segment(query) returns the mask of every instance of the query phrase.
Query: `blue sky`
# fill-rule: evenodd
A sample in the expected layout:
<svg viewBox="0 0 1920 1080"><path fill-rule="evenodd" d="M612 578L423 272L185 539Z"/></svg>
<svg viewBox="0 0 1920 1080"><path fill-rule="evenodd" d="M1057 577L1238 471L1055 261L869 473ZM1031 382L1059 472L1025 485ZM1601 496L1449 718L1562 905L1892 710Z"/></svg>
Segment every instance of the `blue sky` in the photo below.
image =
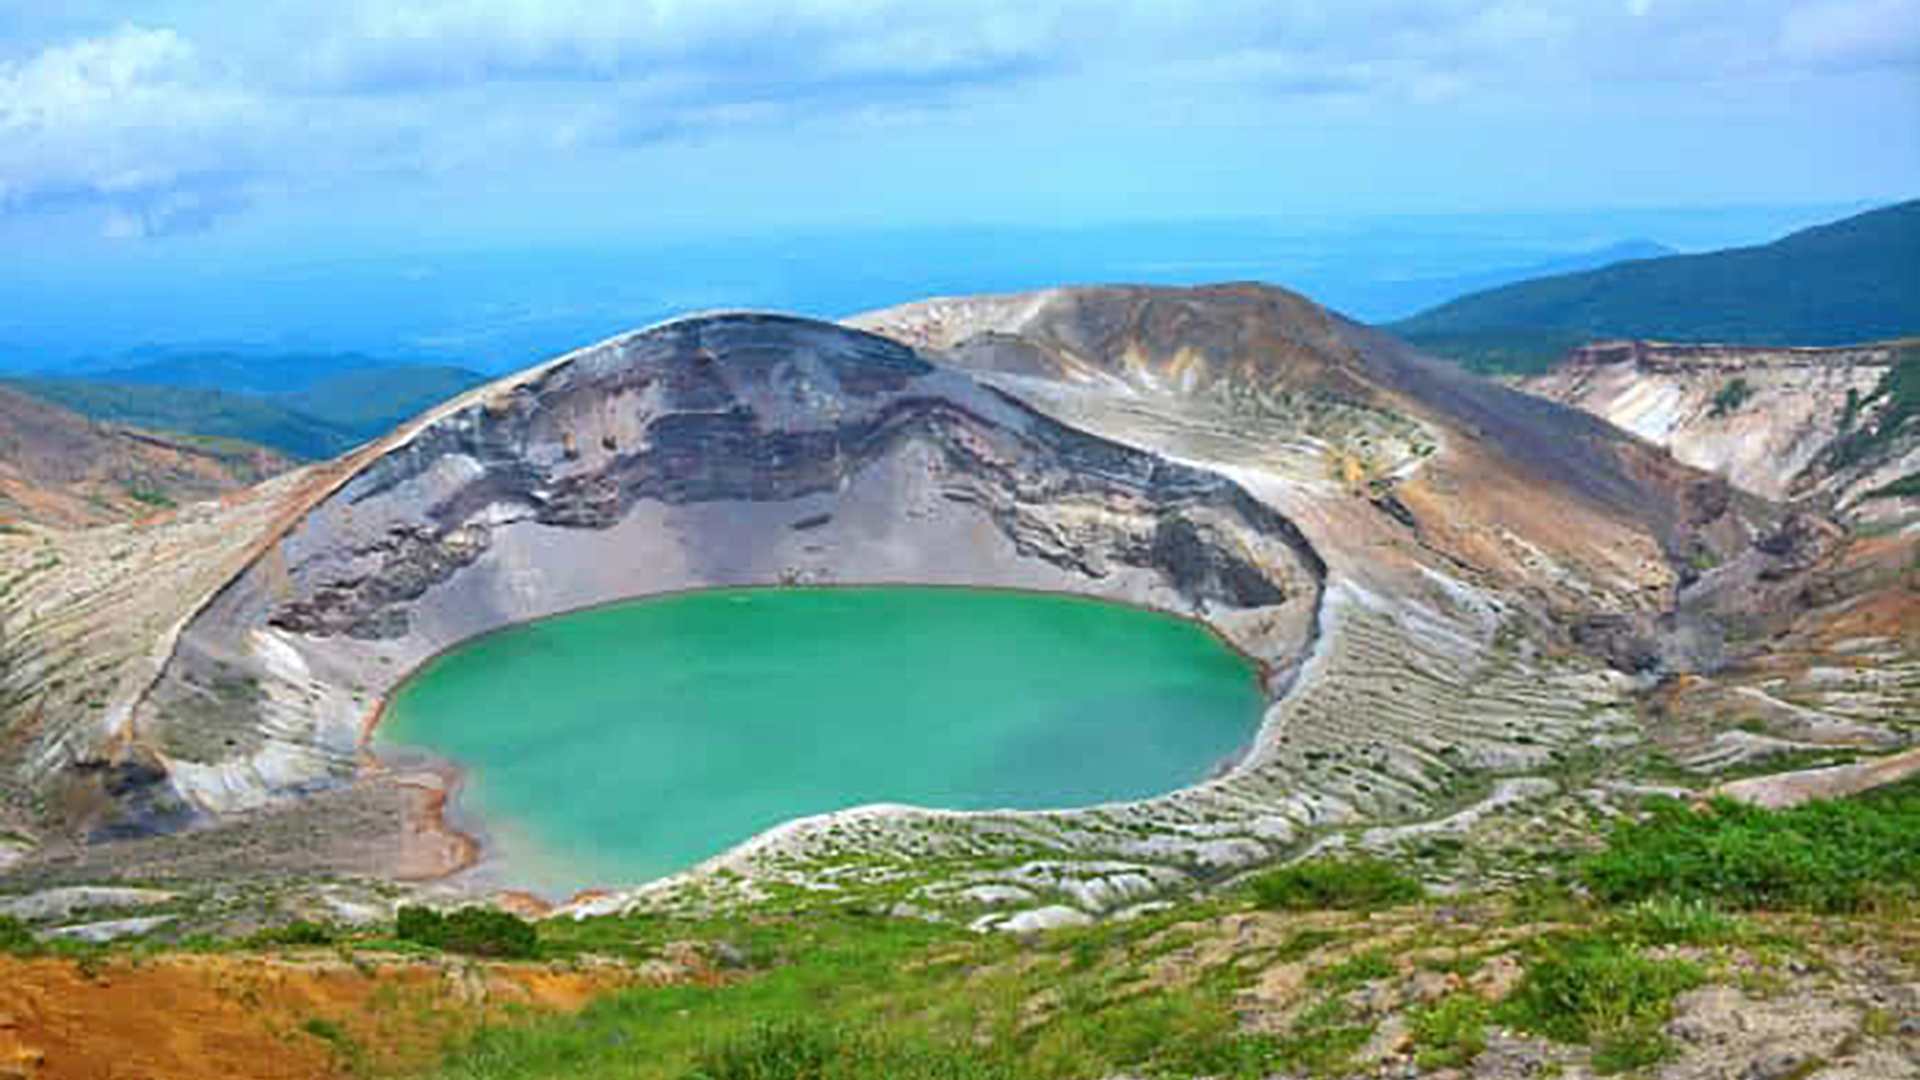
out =
<svg viewBox="0 0 1920 1080"><path fill-rule="evenodd" d="M1892 200L1920 191L1920 5L1907 0L1109 0L306 0L0 0L0 240L40 257L121 258L128 249L194 236L231 251L305 250L342 256L419 246L500 246L801 228L1315 214L1369 214Z"/></svg>

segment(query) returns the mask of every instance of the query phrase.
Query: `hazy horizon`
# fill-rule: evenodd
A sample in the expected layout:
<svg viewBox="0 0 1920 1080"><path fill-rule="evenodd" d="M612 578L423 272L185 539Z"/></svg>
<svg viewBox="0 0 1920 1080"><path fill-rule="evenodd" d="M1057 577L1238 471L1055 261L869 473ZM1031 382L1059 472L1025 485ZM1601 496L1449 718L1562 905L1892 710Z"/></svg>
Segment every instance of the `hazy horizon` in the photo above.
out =
<svg viewBox="0 0 1920 1080"><path fill-rule="evenodd" d="M925 297L1115 282L1187 285L1230 280L1261 280L1287 286L1363 321L1387 321L1485 284L1626 243L1652 242L1684 253L1757 243L1870 208L1858 204L1525 215L1409 215L1120 223L1052 229L1030 226L770 232L758 236L651 243L611 238L598 245L428 251L357 259L303 259L291 254L276 262L179 256L195 238L169 239L108 271L27 265L0 270L0 284L23 302L0 314L0 371L57 371L115 366L146 347L211 348L246 353L351 351L501 372L690 310L761 308L830 319Z"/></svg>
<svg viewBox="0 0 1920 1080"><path fill-rule="evenodd" d="M1620 0L1614 3L1423 0L1092 4L1089 0L717 0L590 4L580 0L437 0L400 7L372 0L241 5L234 0L80 0L0 9L0 243L19 255L0 271L0 366L43 366L146 343L214 342L412 352L499 368L691 306L768 306L828 317L923 295L1114 279L1174 283L1256 277L1294 287L1365 319L1391 317L1420 297L1394 284L1526 265L1641 238L1689 251L1754 242L1920 192L1920 8L1900 0Z"/></svg>

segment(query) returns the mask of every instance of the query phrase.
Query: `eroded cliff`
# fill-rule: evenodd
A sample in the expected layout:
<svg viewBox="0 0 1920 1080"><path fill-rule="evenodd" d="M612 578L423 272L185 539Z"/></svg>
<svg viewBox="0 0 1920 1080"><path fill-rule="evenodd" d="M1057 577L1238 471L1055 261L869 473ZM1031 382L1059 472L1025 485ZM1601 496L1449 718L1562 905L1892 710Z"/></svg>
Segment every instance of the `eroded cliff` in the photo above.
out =
<svg viewBox="0 0 1920 1080"><path fill-rule="evenodd" d="M1885 404L1875 394L1902 354L1897 343L1835 348L1801 348L1622 341L1592 344L1579 349L1553 371L1520 384L1525 391L1586 411L1667 449L1686 464L1724 475L1742 489L1776 500L1806 496L1841 481L1830 494L1844 499L1857 477L1841 476L1853 462L1836 462L1830 452L1838 440L1864 425L1871 425Z"/></svg>

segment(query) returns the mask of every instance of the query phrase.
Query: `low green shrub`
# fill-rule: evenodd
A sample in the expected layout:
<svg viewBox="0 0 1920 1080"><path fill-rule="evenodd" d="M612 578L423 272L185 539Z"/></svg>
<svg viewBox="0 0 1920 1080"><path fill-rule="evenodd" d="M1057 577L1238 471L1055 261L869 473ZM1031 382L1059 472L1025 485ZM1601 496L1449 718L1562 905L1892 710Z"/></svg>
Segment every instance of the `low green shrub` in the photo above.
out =
<svg viewBox="0 0 1920 1080"><path fill-rule="evenodd" d="M528 958L537 954L538 934L536 925L507 912L483 907L467 907L445 914L426 907L404 906L397 913L395 935L400 939L448 951L493 958Z"/></svg>
<svg viewBox="0 0 1920 1080"><path fill-rule="evenodd" d="M132 487L125 490L127 495L134 500L145 505L161 509L169 509L174 508L178 505L176 501L157 489L150 487Z"/></svg>
<svg viewBox="0 0 1920 1080"><path fill-rule="evenodd" d="M1701 899L1665 895L1638 901L1613 914L1608 923L1608 931L1621 939L1644 945L1713 945L1740 940L1746 933L1745 923Z"/></svg>
<svg viewBox="0 0 1920 1080"><path fill-rule="evenodd" d="M1920 781L1909 781L1855 798L1815 802L1784 810L1765 810L1721 799L1700 810L1679 802L1659 803L1645 820L1622 823L1610 835L1606 849L1580 863L1579 876L1598 899L1615 905L1666 895L1739 909L1806 910L1830 914L1864 911L1892 897L1920 894Z"/></svg>
<svg viewBox="0 0 1920 1080"><path fill-rule="evenodd" d="M1355 1010L1339 997L1331 997L1306 1010L1272 1049L1270 1059L1272 1063L1294 1072L1316 1077L1342 1075L1347 1072L1351 1058L1371 1041L1375 1031L1374 1023L1357 1015Z"/></svg>
<svg viewBox="0 0 1920 1080"><path fill-rule="evenodd" d="M1711 401L1710 416L1717 418L1723 417L1737 411L1752 395L1752 387L1743 377L1736 376L1721 387Z"/></svg>
<svg viewBox="0 0 1920 1080"><path fill-rule="evenodd" d="M1415 901L1424 896L1420 883L1400 873L1386 862L1370 858L1311 859L1278 869L1251 879L1250 886L1258 907L1281 910L1314 910L1325 909L1372 910Z"/></svg>
<svg viewBox="0 0 1920 1080"><path fill-rule="evenodd" d="M0 916L0 953L29 953L38 951L41 946L26 923L12 916Z"/></svg>
<svg viewBox="0 0 1920 1080"><path fill-rule="evenodd" d="M1498 1009L1497 1016L1513 1026L1562 1041L1591 1044L1595 1067L1604 1074L1642 1067L1664 1057L1671 1047L1662 1029L1671 1015L1674 997L1702 983L1704 975L1696 965L1682 961L1657 959L1620 940L1604 935L1558 935L1549 937L1529 965L1519 985Z"/></svg>
<svg viewBox="0 0 1920 1080"><path fill-rule="evenodd" d="M1485 1029L1492 1016L1492 1005L1475 993L1452 993L1429 1006L1413 1010L1409 1018L1416 1051L1416 1063L1422 1071L1467 1067L1487 1046Z"/></svg>
<svg viewBox="0 0 1920 1080"><path fill-rule="evenodd" d="M345 1043L349 1038L346 1032L337 1022L321 1017L314 1017L306 1020L302 1025L302 1030L316 1038L335 1044Z"/></svg>

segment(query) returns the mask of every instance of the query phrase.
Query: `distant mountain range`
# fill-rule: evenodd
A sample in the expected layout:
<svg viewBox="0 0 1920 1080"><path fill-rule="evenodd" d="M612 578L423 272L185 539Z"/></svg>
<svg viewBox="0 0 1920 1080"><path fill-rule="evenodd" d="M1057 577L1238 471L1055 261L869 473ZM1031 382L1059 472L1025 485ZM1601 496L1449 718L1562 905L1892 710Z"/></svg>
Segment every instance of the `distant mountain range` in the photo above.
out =
<svg viewBox="0 0 1920 1080"><path fill-rule="evenodd" d="M0 380L14 389L96 419L148 429L238 439L272 448L299 459L329 458L484 380L485 376L465 368L382 360L355 354L296 354L263 357L216 351L148 354L153 357L127 366L100 368L78 376L24 376Z"/></svg>
<svg viewBox="0 0 1920 1080"><path fill-rule="evenodd" d="M405 361L385 360L353 353L293 353L262 355L239 349L177 350L160 347L135 349L116 360L96 360L71 369L71 375L91 381L132 385L158 385L220 389L232 392L272 395L300 391L348 373L389 370L418 366Z"/></svg>
<svg viewBox="0 0 1920 1080"><path fill-rule="evenodd" d="M1747 344L1833 345L1893 338L1920 332L1920 200L1912 200L1804 230L1762 246L1621 262L1601 268L1515 283L1463 296L1386 327L1424 349L1484 370L1542 371L1573 347L1598 339L1626 338Z"/></svg>
<svg viewBox="0 0 1920 1080"><path fill-rule="evenodd" d="M1675 249L1651 240L1632 239L1546 260L1466 273L1337 283L1324 290L1328 300L1350 317L1376 322L1409 315L1462 296L1516 282L1598 268L1630 260L1662 257L1677 254Z"/></svg>

